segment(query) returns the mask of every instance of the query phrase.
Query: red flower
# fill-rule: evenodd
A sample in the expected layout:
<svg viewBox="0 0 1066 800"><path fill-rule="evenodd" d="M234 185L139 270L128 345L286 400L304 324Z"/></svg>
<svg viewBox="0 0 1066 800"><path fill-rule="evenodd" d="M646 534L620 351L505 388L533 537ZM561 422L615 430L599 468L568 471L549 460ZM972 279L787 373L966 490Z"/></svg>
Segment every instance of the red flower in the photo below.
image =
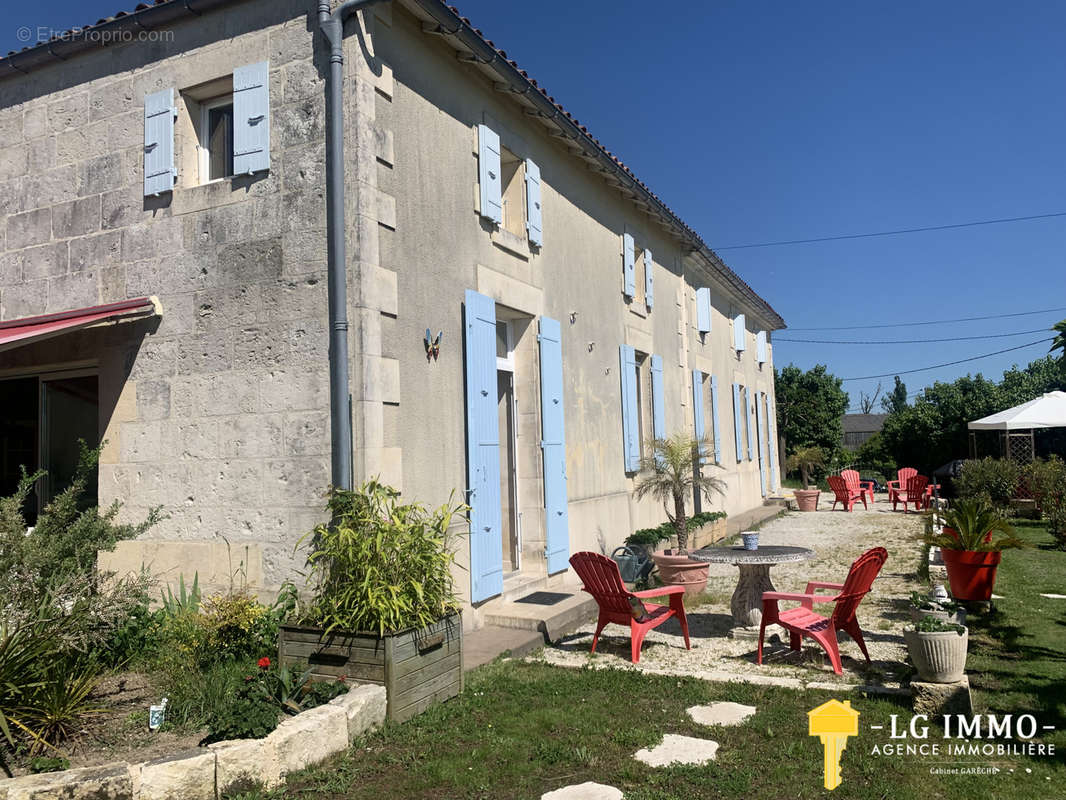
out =
<svg viewBox="0 0 1066 800"><path fill-rule="evenodd" d="M263 657L258 660L258 664L259 668L264 669L268 669L272 663L268 657Z"/></svg>

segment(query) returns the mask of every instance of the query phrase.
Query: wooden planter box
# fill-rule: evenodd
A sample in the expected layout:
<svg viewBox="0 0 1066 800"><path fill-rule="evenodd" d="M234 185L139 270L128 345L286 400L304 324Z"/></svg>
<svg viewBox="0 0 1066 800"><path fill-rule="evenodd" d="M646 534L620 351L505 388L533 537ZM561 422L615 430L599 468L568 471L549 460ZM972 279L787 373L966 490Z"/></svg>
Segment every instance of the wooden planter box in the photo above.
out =
<svg viewBox="0 0 1066 800"><path fill-rule="evenodd" d="M325 638L321 629L286 625L281 626L279 634L279 660L283 666L308 665L315 680L334 680L341 677L385 686L387 693L387 717L399 723L419 714L432 705L458 695L463 690L462 627L460 614L456 613L429 626L381 636L375 634L334 631Z"/></svg>
<svg viewBox="0 0 1066 800"><path fill-rule="evenodd" d="M711 546L726 536L726 528L727 522L726 518L720 518L704 524L697 528L689 532L688 550L692 550Z"/></svg>

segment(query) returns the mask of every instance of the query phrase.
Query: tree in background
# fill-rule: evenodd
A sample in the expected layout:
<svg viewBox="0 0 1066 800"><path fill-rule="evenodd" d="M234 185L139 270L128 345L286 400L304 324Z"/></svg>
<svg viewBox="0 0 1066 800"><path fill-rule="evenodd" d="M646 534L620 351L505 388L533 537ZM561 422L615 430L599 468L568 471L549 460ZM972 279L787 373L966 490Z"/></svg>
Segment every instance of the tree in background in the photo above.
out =
<svg viewBox="0 0 1066 800"><path fill-rule="evenodd" d="M890 415L885 421L881 434L885 449L898 464L914 467L925 473L953 459L966 457L969 452L967 426L968 422L1006 409L1035 398L1046 392L1066 387L1066 374L1053 357L1049 356L1033 362L1024 368L1015 367L1004 372L1002 380L998 383L980 375L963 377L949 383L937 382L917 395L913 403Z"/></svg>
<svg viewBox="0 0 1066 800"><path fill-rule="evenodd" d="M1066 364L1066 320L1063 320L1053 326L1052 331L1057 334L1053 341L1049 352L1053 353L1056 350L1060 350L1059 359L1061 363Z"/></svg>
<svg viewBox="0 0 1066 800"><path fill-rule="evenodd" d="M848 395L841 387L842 380L828 373L825 365L818 365L804 372L792 364L776 372L775 389L778 429L783 440L784 453L790 454L802 449L812 447L820 448L827 457L836 453L841 447L843 434L842 419L849 405Z"/></svg>
<svg viewBox="0 0 1066 800"><path fill-rule="evenodd" d="M900 412L906 408L908 397L906 385L898 376L894 376L894 389L882 399L882 407L886 413L892 414Z"/></svg>
<svg viewBox="0 0 1066 800"><path fill-rule="evenodd" d="M882 391L881 383L879 382L874 393L870 395L865 392L860 392L860 409L862 414L871 414L875 404Z"/></svg>

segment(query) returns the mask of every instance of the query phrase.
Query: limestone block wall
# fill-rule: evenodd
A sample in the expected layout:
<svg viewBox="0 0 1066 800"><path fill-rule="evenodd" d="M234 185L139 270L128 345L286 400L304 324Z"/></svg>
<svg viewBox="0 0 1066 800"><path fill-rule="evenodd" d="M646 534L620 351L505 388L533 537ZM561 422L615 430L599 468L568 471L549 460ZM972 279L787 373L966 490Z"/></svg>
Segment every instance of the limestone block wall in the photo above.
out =
<svg viewBox="0 0 1066 800"><path fill-rule="evenodd" d="M78 56L76 60L0 81L0 318L4 320L157 294L164 310L156 322L72 334L0 354L0 377L75 363L98 370L101 393L100 434L107 442L100 469L100 502L122 499L124 519L142 518L150 506L162 505L169 517L147 535L159 540L256 542L261 562L245 568L271 586L292 575L294 541L322 517L320 492L330 481L326 271L323 60L312 3L286 0L239 4L179 23L168 41L102 48ZM236 67L269 58L271 164L268 172L194 185L195 145L180 101L175 145L179 176L173 193L143 197L143 103L145 94L170 86L178 91L231 74ZM217 564L188 563L187 572L216 572Z"/></svg>

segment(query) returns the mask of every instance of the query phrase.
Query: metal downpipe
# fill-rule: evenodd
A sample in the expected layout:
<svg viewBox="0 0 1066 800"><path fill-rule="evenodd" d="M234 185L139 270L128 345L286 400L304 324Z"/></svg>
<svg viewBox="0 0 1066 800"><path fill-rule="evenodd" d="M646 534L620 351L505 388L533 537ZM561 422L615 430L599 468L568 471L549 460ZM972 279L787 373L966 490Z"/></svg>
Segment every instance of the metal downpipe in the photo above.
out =
<svg viewBox="0 0 1066 800"><path fill-rule="evenodd" d="M329 335L330 414L331 422L331 481L333 486L344 489L352 489L353 462L348 339L345 188L343 80L343 26L346 19L358 11L385 0L348 0L331 13L329 0L318 0L319 24L330 49L326 109L327 146L326 169L327 224Z"/></svg>

